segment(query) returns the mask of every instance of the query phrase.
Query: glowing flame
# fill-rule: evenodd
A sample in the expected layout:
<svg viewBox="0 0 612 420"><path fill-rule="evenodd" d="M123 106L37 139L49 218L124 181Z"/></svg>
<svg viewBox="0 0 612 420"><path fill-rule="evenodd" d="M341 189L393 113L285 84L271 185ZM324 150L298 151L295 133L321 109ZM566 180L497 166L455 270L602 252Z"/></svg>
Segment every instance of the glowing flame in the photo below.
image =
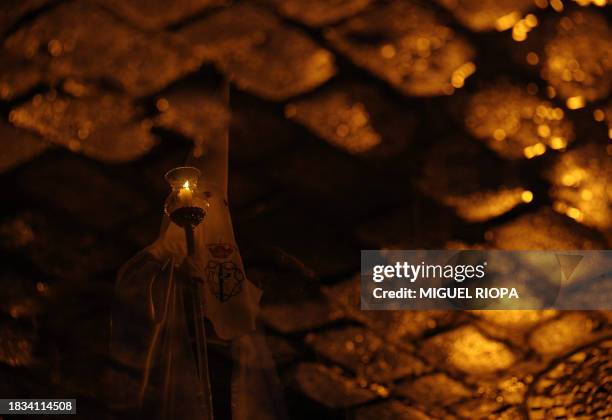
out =
<svg viewBox="0 0 612 420"><path fill-rule="evenodd" d="M183 184L183 188L186 189L190 189L190 184L188 180Z"/></svg>

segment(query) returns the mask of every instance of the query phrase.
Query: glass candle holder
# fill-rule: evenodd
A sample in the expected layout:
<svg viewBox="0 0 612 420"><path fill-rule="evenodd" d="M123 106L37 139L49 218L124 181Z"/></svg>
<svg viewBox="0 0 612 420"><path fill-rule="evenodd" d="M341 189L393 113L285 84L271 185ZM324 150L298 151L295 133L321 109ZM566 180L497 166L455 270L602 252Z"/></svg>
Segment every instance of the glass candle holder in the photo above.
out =
<svg viewBox="0 0 612 420"><path fill-rule="evenodd" d="M169 216L177 209L188 207L196 207L203 208L207 206L206 198L199 189L198 185L201 173L196 167L177 167L167 172L165 176L166 181L169 183L172 190L165 203L165 211Z"/></svg>
<svg viewBox="0 0 612 420"><path fill-rule="evenodd" d="M179 167L173 169L166 173L165 178L173 189L166 200L164 208L171 221L185 230L188 255L193 255L195 250L193 230L203 221L205 214L205 210L208 206L208 202L205 195L198 189L198 184L201 173L197 168L191 167Z"/></svg>

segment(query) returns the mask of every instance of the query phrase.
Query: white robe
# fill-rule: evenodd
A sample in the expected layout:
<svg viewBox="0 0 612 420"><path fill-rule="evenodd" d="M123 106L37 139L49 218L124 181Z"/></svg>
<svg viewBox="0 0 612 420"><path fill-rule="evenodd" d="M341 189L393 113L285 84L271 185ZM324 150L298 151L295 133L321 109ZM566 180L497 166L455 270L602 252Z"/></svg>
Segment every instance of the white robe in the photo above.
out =
<svg viewBox="0 0 612 420"><path fill-rule="evenodd" d="M197 187L201 194L194 196L194 204L206 210L205 220L194 230L195 250L194 256L187 256L185 232L165 215L158 239L126 263L120 272L117 284L117 302L113 311L111 350L113 357L120 362L143 371L142 383L138 395L123 395L118 399L128 403L118 404L115 408L125 408L132 403L136 408L150 405L147 418L188 418L202 420L212 420L212 409L206 359L203 372L196 369L198 353L193 351L188 333L185 307L191 303L184 301L183 289L191 276L200 279L203 313L210 321L218 337L225 340L233 340L233 351L239 362L234 374L233 399L234 419L247 418L257 400L244 400L246 382L255 383L265 369L274 376L272 359L262 345L263 341L255 335L250 335L255 329L262 291L247 279L240 254L235 241L227 199L228 141L227 124L219 124L224 128L196 149L201 156L188 159L187 164L197 168L203 173ZM251 353L257 348L261 349L259 357ZM265 396L256 403L263 408ZM206 340L195 340L204 345Z"/></svg>

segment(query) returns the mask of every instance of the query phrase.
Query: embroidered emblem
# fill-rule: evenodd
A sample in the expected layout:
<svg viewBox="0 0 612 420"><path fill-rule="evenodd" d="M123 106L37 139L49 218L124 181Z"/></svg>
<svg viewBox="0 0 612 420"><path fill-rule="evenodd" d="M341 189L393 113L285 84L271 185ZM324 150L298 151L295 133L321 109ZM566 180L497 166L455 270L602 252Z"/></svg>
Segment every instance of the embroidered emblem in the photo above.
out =
<svg viewBox="0 0 612 420"><path fill-rule="evenodd" d="M238 295L242 289L242 284L245 278L244 274L237 264L230 261L225 262L209 261L206 268L207 281L210 292L222 302L226 302L234 296Z"/></svg>
<svg viewBox="0 0 612 420"><path fill-rule="evenodd" d="M208 249L210 254L213 258L222 260L227 259L233 254L235 248L232 245L220 243L208 245Z"/></svg>

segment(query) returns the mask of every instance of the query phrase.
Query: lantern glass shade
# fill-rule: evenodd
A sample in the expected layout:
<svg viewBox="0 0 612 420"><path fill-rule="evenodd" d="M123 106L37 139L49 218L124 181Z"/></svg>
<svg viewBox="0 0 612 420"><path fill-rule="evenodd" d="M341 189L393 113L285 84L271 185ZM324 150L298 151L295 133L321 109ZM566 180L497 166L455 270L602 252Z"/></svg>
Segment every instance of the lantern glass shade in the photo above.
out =
<svg viewBox="0 0 612 420"><path fill-rule="evenodd" d="M167 215L171 215L175 210L186 207L197 207L203 209L209 206L204 194L198 187L201 173L196 167L177 167L167 172L165 178L171 188L170 194L166 200L164 209Z"/></svg>

